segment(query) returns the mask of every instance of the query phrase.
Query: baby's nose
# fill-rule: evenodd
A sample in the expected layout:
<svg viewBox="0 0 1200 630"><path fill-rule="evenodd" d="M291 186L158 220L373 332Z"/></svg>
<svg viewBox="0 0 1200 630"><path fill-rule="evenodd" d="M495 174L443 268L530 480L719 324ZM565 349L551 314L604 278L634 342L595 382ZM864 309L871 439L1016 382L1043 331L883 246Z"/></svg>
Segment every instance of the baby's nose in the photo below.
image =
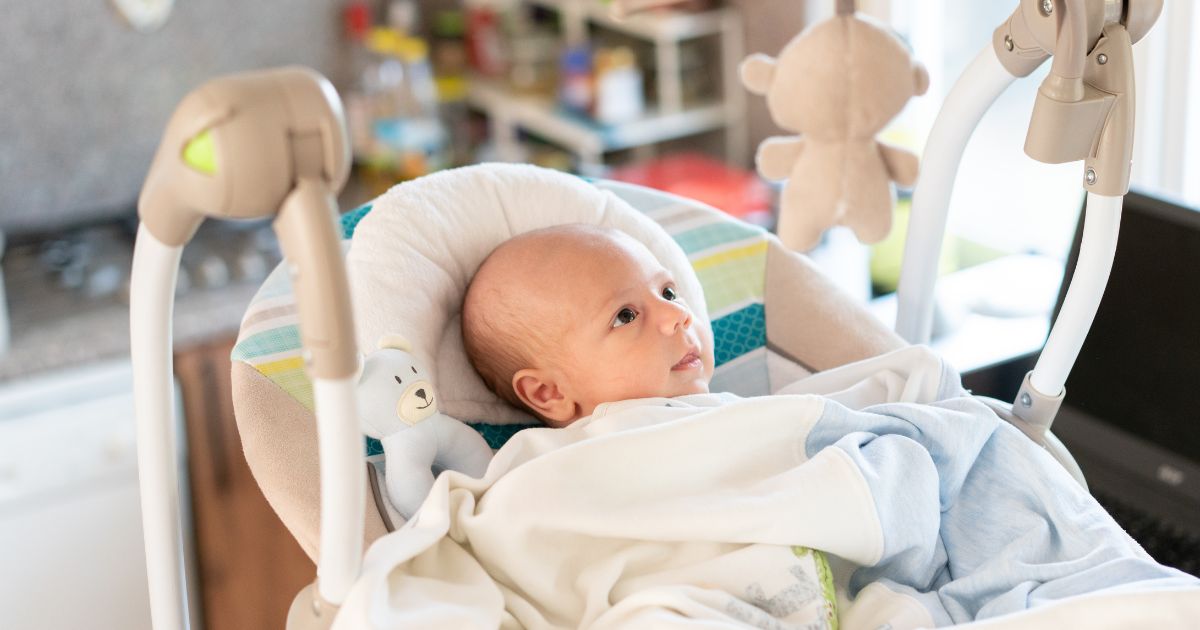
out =
<svg viewBox="0 0 1200 630"><path fill-rule="evenodd" d="M419 389L415 392L417 396L423 399L426 399L426 393L424 389L422 388L423 389Z"/></svg>
<svg viewBox="0 0 1200 630"><path fill-rule="evenodd" d="M663 334L669 335L673 334L679 330L688 328L692 322L692 316L690 312L684 305L675 302L671 302L664 305L664 313L661 317L660 324L660 328Z"/></svg>

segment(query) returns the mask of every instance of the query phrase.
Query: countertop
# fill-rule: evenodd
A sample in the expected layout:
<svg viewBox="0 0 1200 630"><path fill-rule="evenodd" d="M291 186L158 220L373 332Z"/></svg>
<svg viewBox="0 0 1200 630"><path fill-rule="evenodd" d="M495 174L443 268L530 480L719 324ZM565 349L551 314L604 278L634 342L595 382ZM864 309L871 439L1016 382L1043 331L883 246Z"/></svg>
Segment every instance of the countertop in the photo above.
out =
<svg viewBox="0 0 1200 630"><path fill-rule="evenodd" d="M22 312L31 304L9 303L13 322L10 348L0 359L0 382L15 381L40 373L128 355L130 351L129 307L122 301L88 305L78 309L44 310L45 303L33 306L43 314L33 322L26 316L34 314ZM258 287L258 283L239 283L216 289L193 290L177 299L174 311L174 346L177 350L208 341L235 336L244 311Z"/></svg>
<svg viewBox="0 0 1200 630"><path fill-rule="evenodd" d="M49 236L46 242L15 243L3 256L3 296L7 303L10 326L10 348L0 355L0 382L16 381L44 372L130 355L130 336L127 285L132 258L133 228L128 220L88 227L69 229ZM177 296L174 309L174 346L177 351L207 342L236 336L244 311L266 275L279 260L278 245L265 222L250 225L224 222L206 222L183 252L183 271L192 270L190 287ZM57 239L72 246L85 245L89 273L107 266L107 285L103 296L87 296L91 278L75 279L75 288L66 288L62 272L53 271L47 263L47 243ZM356 171L337 198L342 209L356 208L387 188L384 183L369 181ZM228 270L228 280L205 283L197 271L206 259L221 258ZM245 271L241 257L252 253L252 272Z"/></svg>
<svg viewBox="0 0 1200 630"><path fill-rule="evenodd" d="M133 247L133 228L116 222L54 234L50 239L16 244L4 255L3 275L9 325L10 347L0 357L0 382L17 380L61 368L79 367L88 363L130 355L130 330L128 296ZM277 245L265 225L203 228L184 251L179 291L174 308L174 345L176 349L236 335L244 311L263 279L279 259Z"/></svg>

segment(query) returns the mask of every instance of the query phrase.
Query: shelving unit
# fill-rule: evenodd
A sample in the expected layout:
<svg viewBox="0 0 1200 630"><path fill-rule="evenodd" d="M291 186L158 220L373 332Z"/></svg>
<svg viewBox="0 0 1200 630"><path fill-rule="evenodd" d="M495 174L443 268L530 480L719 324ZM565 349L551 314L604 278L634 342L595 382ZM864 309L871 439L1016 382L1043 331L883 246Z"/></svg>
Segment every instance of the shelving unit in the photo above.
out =
<svg viewBox="0 0 1200 630"><path fill-rule="evenodd" d="M565 43L573 45L588 42L590 24L648 42L654 46L657 99L641 119L617 125L606 125L561 110L553 99L515 94L500 80L472 79L466 98L469 105L487 115L499 159L517 161L522 155L517 133L523 129L577 155L582 171L599 172L606 152L639 147L724 128L726 159L735 164L745 163L748 140L745 122L745 95L737 78L737 66L745 54L741 15L733 8L721 8L699 13L664 12L640 14L622 20L612 17L598 0L481 0L492 8L538 7L558 13ZM719 101L684 105L679 45L684 41L707 36L718 36L721 92Z"/></svg>

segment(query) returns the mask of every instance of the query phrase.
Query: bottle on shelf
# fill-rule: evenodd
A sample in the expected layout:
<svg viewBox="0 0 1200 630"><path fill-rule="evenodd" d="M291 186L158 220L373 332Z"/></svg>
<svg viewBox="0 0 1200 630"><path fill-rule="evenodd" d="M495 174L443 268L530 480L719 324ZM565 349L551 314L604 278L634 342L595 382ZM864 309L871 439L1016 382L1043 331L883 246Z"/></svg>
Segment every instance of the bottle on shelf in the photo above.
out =
<svg viewBox="0 0 1200 630"><path fill-rule="evenodd" d="M474 70L482 76L491 77L502 76L507 69L507 55L504 45L499 13L490 6L468 6L467 13L466 45L469 63Z"/></svg>
<svg viewBox="0 0 1200 630"><path fill-rule="evenodd" d="M447 165L448 138L439 115L437 93L425 41L387 27L378 27L371 30L366 40L367 47L373 54L372 61L361 76L359 88L366 105L357 108L359 116L366 115L367 123L360 121L353 126L357 134L366 136L365 140L354 147L356 161L365 166L369 173L383 179L379 187L420 176Z"/></svg>
<svg viewBox="0 0 1200 630"><path fill-rule="evenodd" d="M348 76L352 78L350 83L340 87L346 114L352 151L355 156L364 155L368 152L371 144L371 104L363 85L363 79L376 62L374 55L369 49L366 42L371 26L371 18L370 9L365 0L352 0L343 7L343 26L347 42Z"/></svg>
<svg viewBox="0 0 1200 630"><path fill-rule="evenodd" d="M449 149L449 162L451 166L465 165L471 161L472 148L474 132L467 103L467 51L465 42L466 20L463 11L448 9L437 12L432 23L431 56L434 78L443 124L448 135Z"/></svg>
<svg viewBox="0 0 1200 630"><path fill-rule="evenodd" d="M645 101L642 72L637 64L634 52L625 46L609 49L599 49L595 56L595 92L594 117L599 123L612 125L633 121L643 116L645 111Z"/></svg>
<svg viewBox="0 0 1200 630"><path fill-rule="evenodd" d="M559 82L559 102L564 109L574 114L583 115L590 115L594 101L593 96L593 82L592 55L590 50L585 46L571 46L564 51L560 65Z"/></svg>
<svg viewBox="0 0 1200 630"><path fill-rule="evenodd" d="M533 19L528 11L517 9L505 12L502 22L502 32L506 39L509 57L507 71L508 85L514 91L520 94L543 96L553 98L558 78L557 73L560 46L559 37L553 29Z"/></svg>

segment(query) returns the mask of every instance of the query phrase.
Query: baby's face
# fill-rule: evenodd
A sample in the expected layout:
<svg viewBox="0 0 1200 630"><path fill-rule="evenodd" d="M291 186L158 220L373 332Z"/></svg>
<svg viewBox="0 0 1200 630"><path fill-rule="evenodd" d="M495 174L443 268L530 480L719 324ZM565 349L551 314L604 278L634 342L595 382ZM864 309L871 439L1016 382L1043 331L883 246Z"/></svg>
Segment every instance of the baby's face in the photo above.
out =
<svg viewBox="0 0 1200 630"><path fill-rule="evenodd" d="M678 291L673 277L644 246L628 237L607 235L594 242L549 255L546 262L550 271L536 290L554 303L538 310L547 318L545 347L552 349L544 371L575 407L570 417L548 418L556 426L590 414L601 403L634 398L667 397L707 392L713 369L713 357L693 323L693 313ZM519 371L513 385L521 388Z"/></svg>
<svg viewBox="0 0 1200 630"><path fill-rule="evenodd" d="M567 229L526 241L515 251L506 253L512 264L505 264L502 294L521 295L520 322L509 322L509 330L532 330L540 351L533 357L533 365L516 372L511 382L517 396L552 426L564 426L591 413L599 403L660 396L668 397L707 392L713 369L713 353L695 327L690 306L682 298L672 276L644 246L624 234L594 230Z"/></svg>

